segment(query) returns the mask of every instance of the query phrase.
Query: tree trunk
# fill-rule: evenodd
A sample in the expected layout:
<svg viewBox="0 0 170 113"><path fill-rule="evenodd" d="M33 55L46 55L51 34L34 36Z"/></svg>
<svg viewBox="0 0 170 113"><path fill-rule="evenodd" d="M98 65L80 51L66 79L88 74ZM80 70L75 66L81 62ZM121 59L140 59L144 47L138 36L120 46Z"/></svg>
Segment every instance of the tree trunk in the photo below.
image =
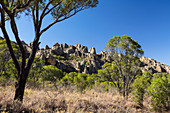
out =
<svg viewBox="0 0 170 113"><path fill-rule="evenodd" d="M123 97L127 96L126 95L126 90L125 85L126 87L126 79L124 75L123 77L123 89L122 94L123 92Z"/></svg>
<svg viewBox="0 0 170 113"><path fill-rule="evenodd" d="M18 81L15 85L15 95L14 100L17 100L22 101L23 99L24 93L26 82L29 72L30 71L28 71L24 72L24 73L19 75Z"/></svg>

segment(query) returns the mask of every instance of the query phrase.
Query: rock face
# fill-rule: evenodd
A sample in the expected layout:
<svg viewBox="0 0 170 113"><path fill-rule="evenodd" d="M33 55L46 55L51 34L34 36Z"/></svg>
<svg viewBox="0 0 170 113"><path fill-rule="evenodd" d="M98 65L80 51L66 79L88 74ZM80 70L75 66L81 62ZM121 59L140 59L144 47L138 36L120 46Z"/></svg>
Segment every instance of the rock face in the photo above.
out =
<svg viewBox="0 0 170 113"><path fill-rule="evenodd" d="M39 59L45 60L46 63L44 64L49 65L54 65L56 66L63 71L68 72L76 72L92 74L93 73L97 73L98 70L102 68L102 65L106 62L112 62L113 60L110 55L107 51L101 51L100 53L96 53L96 49L95 48L91 48L90 47L89 52L87 47L80 44L76 44L75 46L66 44L67 43L61 44L57 43L53 45L51 49L47 46L43 49L38 50L36 57L41 58ZM165 72L170 73L170 66L166 65L156 61L156 60L144 57L140 58L140 59L142 63L141 65L142 65L141 69L144 73L144 71L148 71L152 73L155 73L160 72L158 73ZM63 59L59 58L62 57Z"/></svg>
<svg viewBox="0 0 170 113"><path fill-rule="evenodd" d="M156 60L149 58L144 57L140 58L140 59L142 63L142 65L141 69L144 73L144 71L148 71L152 73L160 73L165 72L170 73L170 66L168 65L166 65L156 61Z"/></svg>
<svg viewBox="0 0 170 113"><path fill-rule="evenodd" d="M56 66L63 71L68 72L76 72L87 73L91 74L92 73L97 73L97 72L105 62L109 62L111 57L110 58L108 52L105 51L100 53L101 54L96 54L96 52L95 48L90 48L89 52L88 49L88 48L79 44L74 45L76 46L70 45L65 44L67 43L62 44L56 43L52 46L51 50L47 45L45 47L37 51L36 56L42 60L44 60L46 65L54 65ZM25 48L29 53L31 50L31 44L29 44L29 46Z"/></svg>
<svg viewBox="0 0 170 113"><path fill-rule="evenodd" d="M42 65L55 65L55 66L63 71L68 72L77 72L90 74L95 73L97 73L98 70L101 69L103 64L107 62L111 62L114 60L107 51L101 51L100 53L96 53L96 49L93 47L88 50L87 46L84 46L80 44L76 44L75 46L66 44L67 43L62 44L56 43L50 48L47 44L44 48L40 49L37 50L36 57L42 60L44 60L45 64ZM152 73L157 73L165 72L170 73L170 66L168 65L166 65L156 61L156 60L149 58L144 57L140 58L141 62L141 69L143 72L148 71ZM33 43L27 44L24 42L22 42L26 51L27 57L28 57L32 50L32 47ZM0 40L3 40L2 36L1 38L0 36Z"/></svg>

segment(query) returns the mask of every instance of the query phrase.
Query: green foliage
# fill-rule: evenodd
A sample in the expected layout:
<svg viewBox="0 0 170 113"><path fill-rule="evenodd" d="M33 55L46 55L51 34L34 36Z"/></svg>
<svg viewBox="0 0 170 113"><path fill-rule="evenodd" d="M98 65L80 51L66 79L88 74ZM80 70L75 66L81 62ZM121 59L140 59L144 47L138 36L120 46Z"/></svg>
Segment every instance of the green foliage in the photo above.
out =
<svg viewBox="0 0 170 113"><path fill-rule="evenodd" d="M144 95L146 92L147 87L150 85L150 82L152 78L152 74L148 72L146 72L141 76L137 76L133 84L132 83L133 93L132 91L134 101L141 107L143 107L143 103Z"/></svg>
<svg viewBox="0 0 170 113"><path fill-rule="evenodd" d="M71 72L67 74L61 79L60 83L61 81L61 85L62 83L65 87L66 86L70 85L74 83L74 77L78 75L79 74L75 72Z"/></svg>
<svg viewBox="0 0 170 113"><path fill-rule="evenodd" d="M16 80L16 70L14 65L13 64L12 59L10 59L10 55L6 42L5 38L4 40L0 40L0 75L4 77L9 80L9 79ZM19 57L20 54L18 45L14 44L16 43L11 43L12 46L15 54Z"/></svg>
<svg viewBox="0 0 170 113"><path fill-rule="evenodd" d="M115 65L117 79L118 81L120 77L121 78L122 84L122 91L121 91L124 97L128 97L128 95L130 91L130 86L134 80L135 76L139 74L140 70L139 72L140 61L139 57L141 57L142 56L144 52L141 48L141 47L138 43L138 42L134 40L130 37L126 35L122 36L123 37L116 36L109 40L108 44L106 45L106 49L111 52L111 56L113 57L114 61L113 60L112 65Z"/></svg>
<svg viewBox="0 0 170 113"><path fill-rule="evenodd" d="M43 67L44 69L42 76L43 81L49 81L54 82L54 83L58 81L64 76L62 71L56 67L52 65L48 65Z"/></svg>
<svg viewBox="0 0 170 113"><path fill-rule="evenodd" d="M86 62L85 66L86 65L89 66L90 64L90 62Z"/></svg>
<svg viewBox="0 0 170 113"><path fill-rule="evenodd" d="M58 55L57 57L57 55L53 55L56 59L61 60L65 60L65 57L63 56Z"/></svg>
<svg viewBox="0 0 170 113"><path fill-rule="evenodd" d="M77 89L77 90L81 92L86 89L89 88L90 90L95 82L94 81L94 77L95 76L86 74L80 73L72 72L68 74L61 79L61 83L65 86L70 86L74 85Z"/></svg>
<svg viewBox="0 0 170 113"><path fill-rule="evenodd" d="M40 80L42 77L42 75L44 71L43 65L45 62L44 61L37 58L35 58L32 66L30 70L29 77L28 75L28 80L26 81L30 82L33 81L35 87L35 84L40 82Z"/></svg>
<svg viewBox="0 0 170 113"><path fill-rule="evenodd" d="M71 60L82 61L83 59L84 58L73 56L75 55L71 55L69 58L69 60Z"/></svg>
<svg viewBox="0 0 170 113"><path fill-rule="evenodd" d="M58 19L62 17L67 17L67 18L71 15L73 15L75 11L73 10L76 10L76 13L82 10L95 7L98 3L98 0L52 0L52 3L51 0L8 0L4 0L4 4L5 4L7 9L11 11L13 11L15 8L15 17L20 18L20 16L24 13L26 15L31 15L31 10L35 10L36 4L38 4L38 10L43 11L43 10L49 3L49 6L46 11L46 12L50 11L49 12L53 18L54 19ZM9 16L7 14L6 16L6 20L9 20ZM27 5L26 5L28 2L29 4ZM30 1L32 2L29 3L29 2ZM26 7L23 7L24 6ZM55 8L52 8L53 7Z"/></svg>
<svg viewBox="0 0 170 113"><path fill-rule="evenodd" d="M119 91L121 91L122 87L122 81L120 76L117 75L119 75L119 71L118 70L117 65L113 64L115 63L110 63L106 62L102 67L104 69L98 70L99 81L102 82L108 81L109 83L113 84L114 87L118 88Z"/></svg>
<svg viewBox="0 0 170 113"><path fill-rule="evenodd" d="M159 111L159 112L163 111L168 110L170 109L170 74L164 73L157 73L153 75L153 80L152 78L151 84L148 88L147 91L148 89L148 94L152 96L151 102L152 104L152 106L155 111Z"/></svg>

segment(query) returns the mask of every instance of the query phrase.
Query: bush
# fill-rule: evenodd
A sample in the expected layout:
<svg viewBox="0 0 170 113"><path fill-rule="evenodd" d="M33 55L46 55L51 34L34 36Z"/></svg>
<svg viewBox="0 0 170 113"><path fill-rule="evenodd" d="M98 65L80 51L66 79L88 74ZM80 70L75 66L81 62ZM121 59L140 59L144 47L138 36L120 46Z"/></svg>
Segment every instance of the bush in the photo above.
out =
<svg viewBox="0 0 170 113"><path fill-rule="evenodd" d="M141 76L137 76L137 77L132 85L133 92L132 90L132 92L134 101L141 107L143 107L143 103L144 95L146 92L147 87L150 85L150 82L152 78L152 74L148 72L146 72Z"/></svg>
<svg viewBox="0 0 170 113"><path fill-rule="evenodd" d="M69 58L69 60L71 60L82 61L83 59L84 58L73 56L75 55L71 55Z"/></svg>
<svg viewBox="0 0 170 113"><path fill-rule="evenodd" d="M44 82L45 81L50 81L55 83L56 82L61 79L64 75L62 71L56 67L52 65L46 65L48 66L44 66L44 71L42 77Z"/></svg>
<svg viewBox="0 0 170 113"><path fill-rule="evenodd" d="M72 72L68 74L62 78L60 82L65 86L70 86L74 85L76 87L77 91L83 92L82 91L88 88L91 89L94 83L94 77L91 75L80 73Z"/></svg>
<svg viewBox="0 0 170 113"><path fill-rule="evenodd" d="M151 82L151 84L148 88L148 94L152 96L151 103L154 110L160 112L166 110L170 110L170 74L162 73L157 73L152 76L154 76Z"/></svg>

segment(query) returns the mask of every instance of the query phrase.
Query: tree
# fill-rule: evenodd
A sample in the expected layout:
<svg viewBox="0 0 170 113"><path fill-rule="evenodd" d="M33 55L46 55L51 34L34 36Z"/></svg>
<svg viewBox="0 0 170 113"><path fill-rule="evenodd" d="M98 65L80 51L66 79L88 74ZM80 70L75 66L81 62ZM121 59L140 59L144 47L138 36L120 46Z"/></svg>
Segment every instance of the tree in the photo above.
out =
<svg viewBox="0 0 170 113"><path fill-rule="evenodd" d="M152 106L154 110L158 112L162 112L170 110L170 74L166 73L155 73L153 76L152 80L151 81L151 85L147 88L148 92L148 94L152 96L151 103Z"/></svg>
<svg viewBox="0 0 170 113"><path fill-rule="evenodd" d="M100 82L104 82L107 81L113 83L113 84L117 89L118 87L118 89L121 94L122 84L122 80L120 76L119 75L119 71L116 64L113 63L115 62L111 63L106 62L102 67L102 69L100 70L98 70L98 74L100 78Z"/></svg>
<svg viewBox="0 0 170 113"><path fill-rule="evenodd" d="M107 45L106 44L106 48L109 52L110 51L112 58L113 56L114 62L113 62L117 67L119 75L117 75L121 77L123 83L122 84L122 93L124 97L128 97L129 92L130 88L130 84L134 81L136 75L140 72L138 67L140 66L140 62L139 57L141 57L142 56L144 52L141 48L141 47L138 43L138 42L134 40L130 37L126 35L125 35L121 37L117 36L115 36L111 39L109 41Z"/></svg>
<svg viewBox="0 0 170 113"><path fill-rule="evenodd" d="M151 73L147 72L146 72L141 76L137 76L133 84L132 85L133 90L132 95L133 93L133 98L137 105L142 108L143 106L143 104L144 96L147 91L146 90L149 85L150 87L152 77L153 77Z"/></svg>
<svg viewBox="0 0 170 113"><path fill-rule="evenodd" d="M16 68L18 76L18 81L16 84L16 88L14 100L18 100L22 101L23 99L25 86L26 82L30 69L35 57L36 52L40 43L39 41L42 34L50 28L55 24L62 21L67 19L73 16L82 10L95 7L98 3L98 0L0 0L0 12L1 16L0 27L4 36L6 40L7 45ZM25 15L29 15L32 17L34 28L35 35L31 54L29 56L28 61L26 61L26 52L20 39L18 28L16 22L16 18L18 18L24 13ZM10 22L11 28L17 43L21 52L22 61L20 66L12 48L10 41L9 35L6 29L6 21L9 20ZM51 15L53 17L54 21L47 26L43 28L42 27L42 23L47 15Z"/></svg>
<svg viewBox="0 0 170 113"><path fill-rule="evenodd" d="M48 65L43 67L44 69L42 76L43 81L50 81L54 83L60 80L64 75L62 71L56 67L52 65Z"/></svg>

